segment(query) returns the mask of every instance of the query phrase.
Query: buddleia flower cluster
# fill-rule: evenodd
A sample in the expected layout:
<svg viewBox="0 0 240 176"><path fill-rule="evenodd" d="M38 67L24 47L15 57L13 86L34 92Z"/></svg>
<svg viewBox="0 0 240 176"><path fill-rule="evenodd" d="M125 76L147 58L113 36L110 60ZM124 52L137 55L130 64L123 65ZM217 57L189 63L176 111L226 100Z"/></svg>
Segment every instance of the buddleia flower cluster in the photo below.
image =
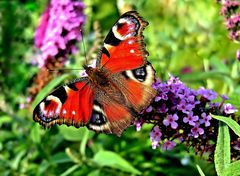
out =
<svg viewBox="0 0 240 176"><path fill-rule="evenodd" d="M77 49L75 45L77 41L81 40L81 29L83 25L85 20L85 16L83 12L84 7L85 7L84 3L79 0L51 0L47 8L41 17L39 25L35 33L35 45L40 51L38 55L34 60L38 65L40 67L46 66L46 64L49 60L53 60L59 58L61 58L64 62L66 57L70 54L74 53Z"/></svg>
<svg viewBox="0 0 240 176"><path fill-rule="evenodd" d="M41 16L39 25L35 32L34 40L37 51L37 55L33 58L32 63L37 65L40 69L33 79L33 84L28 90L29 95L32 101L41 89L53 79L54 75L60 74L58 73L50 73L49 70L55 70L62 69L68 58L70 54L74 54L78 50L76 45L79 40L81 40L82 35L81 34L82 28L85 21L84 9L85 7L84 3L80 0L50 0L48 5L45 11ZM28 104L28 102L25 103Z"/></svg>
<svg viewBox="0 0 240 176"><path fill-rule="evenodd" d="M221 3L221 9L220 13L224 18L225 25L227 29L229 32L229 38L234 41L236 42L240 42L240 4L239 0L223 0L218 2ZM240 59L240 49L238 49L236 53L236 56L239 61Z"/></svg>
<svg viewBox="0 0 240 176"><path fill-rule="evenodd" d="M172 150L177 144L182 143L189 147L193 147L198 154L208 153L210 159L212 159L217 139L218 121L212 118L211 114L215 114L225 116L229 116L233 114L237 111L233 105L228 103L224 104L224 101L228 99L226 96L222 96L222 102L219 103L214 101L218 96L216 92L202 87L197 90L193 90L188 87L177 78L170 76L170 80L162 83L159 79L151 86L159 92L150 106L142 112L139 118L135 121L137 132L141 129L142 125L149 123L153 125L150 135L151 144L153 149L161 148L163 150ZM240 151L240 140L235 136L232 143L232 148L238 152Z"/></svg>

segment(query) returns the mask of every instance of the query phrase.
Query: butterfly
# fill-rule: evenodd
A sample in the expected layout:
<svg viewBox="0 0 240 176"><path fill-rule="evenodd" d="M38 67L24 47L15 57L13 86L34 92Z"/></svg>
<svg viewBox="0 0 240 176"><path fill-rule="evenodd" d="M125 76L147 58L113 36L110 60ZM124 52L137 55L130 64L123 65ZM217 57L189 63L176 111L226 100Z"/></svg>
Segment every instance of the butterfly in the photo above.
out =
<svg viewBox="0 0 240 176"><path fill-rule="evenodd" d="M67 84L57 88L42 100L35 108L33 112L33 117L34 121L38 122L45 127L48 128L56 124L65 124L69 126L74 126L78 128L82 126L87 126L88 128L97 132L110 133L120 136L125 129L133 123L133 119L144 109L149 105L157 93L151 86L155 79L155 71L152 66L147 60L148 53L145 48L144 39L142 32L148 23L142 19L136 11L129 11L122 15L115 23L106 37L96 59L96 67L83 66L88 76L78 78Z"/></svg>

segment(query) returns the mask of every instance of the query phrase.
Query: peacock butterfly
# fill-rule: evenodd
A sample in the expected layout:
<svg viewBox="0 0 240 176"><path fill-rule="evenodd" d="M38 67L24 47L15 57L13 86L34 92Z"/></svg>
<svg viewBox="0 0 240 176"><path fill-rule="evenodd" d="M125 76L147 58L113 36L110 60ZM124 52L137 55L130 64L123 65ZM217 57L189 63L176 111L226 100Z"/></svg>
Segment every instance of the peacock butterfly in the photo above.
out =
<svg viewBox="0 0 240 176"><path fill-rule="evenodd" d="M148 23L141 18L136 11L129 11L122 15L113 26L106 37L98 55L95 68L87 66L83 66L88 76L79 78L65 85L59 87L43 99L35 108L33 114L33 119L45 127L50 127L55 124L64 124L77 127L86 126L90 129L98 132L111 133L120 136L124 130L131 124L135 116L150 104L156 92L151 86L155 79L155 72L152 66L147 60L148 53L145 48L142 32Z"/></svg>

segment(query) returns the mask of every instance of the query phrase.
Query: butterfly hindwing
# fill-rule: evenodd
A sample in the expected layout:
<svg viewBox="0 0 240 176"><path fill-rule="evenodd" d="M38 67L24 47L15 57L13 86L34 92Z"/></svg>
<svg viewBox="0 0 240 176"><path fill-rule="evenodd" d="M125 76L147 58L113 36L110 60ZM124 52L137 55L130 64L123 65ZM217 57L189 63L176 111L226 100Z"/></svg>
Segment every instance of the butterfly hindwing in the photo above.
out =
<svg viewBox="0 0 240 176"><path fill-rule="evenodd" d="M136 11L131 11L124 14L119 18L110 31L105 39L99 56L97 65L103 66L107 69L113 73L137 68L142 66L146 63L146 59L149 53L146 51L142 33L143 29L149 24L141 18Z"/></svg>
<svg viewBox="0 0 240 176"><path fill-rule="evenodd" d="M147 64L137 69L132 70L128 70L120 73L112 74L110 80L111 80L109 84L106 88L96 89L93 107L93 111L88 127L93 130L106 133L112 133L120 136L123 131L132 123L133 118L151 103L152 98L156 95L156 91L151 87L152 84L155 80L155 72L153 68L149 62Z"/></svg>
<svg viewBox="0 0 240 176"><path fill-rule="evenodd" d="M98 132L101 132L113 134L120 136L125 129L132 123L133 115L134 112L129 109L122 104L120 104L117 102L109 99L109 97L103 97L105 98L99 99L99 103L96 99L94 102L93 108L93 112L90 120L87 126L88 128ZM108 99L109 100L107 101L103 100Z"/></svg>
<svg viewBox="0 0 240 176"><path fill-rule="evenodd" d="M152 88L152 84L154 83L155 79L155 71L150 63L148 61L148 63L141 67L133 70L129 70L122 72L123 77L124 75L124 81L123 79L122 83L124 86L122 90L121 90L131 105L133 109L135 109L138 113L140 112L150 104L153 98L156 94L156 90Z"/></svg>
<svg viewBox="0 0 240 176"><path fill-rule="evenodd" d="M79 79L66 85L60 87L56 89L41 101L36 107L33 114L33 119L38 122L44 126L48 128L55 124L61 124L74 125L75 127L79 127L87 124L91 115L94 95L94 92L87 79L83 78Z"/></svg>

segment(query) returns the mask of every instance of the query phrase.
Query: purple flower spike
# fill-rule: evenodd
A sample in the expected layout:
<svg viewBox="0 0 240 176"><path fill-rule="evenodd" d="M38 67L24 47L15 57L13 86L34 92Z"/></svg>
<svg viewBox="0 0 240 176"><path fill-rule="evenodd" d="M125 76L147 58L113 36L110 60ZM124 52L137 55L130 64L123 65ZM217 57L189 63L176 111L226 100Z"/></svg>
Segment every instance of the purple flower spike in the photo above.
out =
<svg viewBox="0 0 240 176"><path fill-rule="evenodd" d="M204 130L198 126L200 125L198 124L196 124L191 130L191 132L194 138L198 138L200 134L201 135L204 134Z"/></svg>
<svg viewBox="0 0 240 176"><path fill-rule="evenodd" d="M159 142L161 138L162 134L159 128L159 126L155 126L150 133L150 138L152 146L152 149L156 149L159 145Z"/></svg>
<svg viewBox="0 0 240 176"><path fill-rule="evenodd" d="M162 150L164 151L168 150L172 150L176 145L176 142L168 140L169 141L164 142L164 144L162 146Z"/></svg>
<svg viewBox="0 0 240 176"><path fill-rule="evenodd" d="M174 122L177 120L178 120L178 118L177 114L173 114L175 115L168 115L166 119L163 120L163 124L166 126L172 125L171 126L172 129L176 129L178 127L178 123Z"/></svg>
<svg viewBox="0 0 240 176"><path fill-rule="evenodd" d="M45 65L49 59L54 59L55 57L59 57L66 58L68 54L72 54L77 50L75 45L77 41L81 40L81 28L85 20L85 17L83 13L83 10L85 7L84 3L80 1L70 0L51 0L46 10L43 14L41 18L40 23L35 33L35 45L41 52L40 56L37 56L33 62L38 63L38 66L41 67Z"/></svg>
<svg viewBox="0 0 240 176"><path fill-rule="evenodd" d="M205 112L201 114L201 117L204 119L200 119L200 124L204 124L205 122L205 127L206 127L210 126L210 122L209 121L213 118L209 115L205 115L207 114Z"/></svg>
<svg viewBox="0 0 240 176"><path fill-rule="evenodd" d="M232 114L238 111L236 108L235 110L235 108L232 104L228 103L224 105L224 112L227 114Z"/></svg>
<svg viewBox="0 0 240 176"><path fill-rule="evenodd" d="M200 118L197 116L193 116L193 112L190 112L187 117L184 117L183 120L184 123L189 123L189 125L194 126L195 126L196 123L195 122Z"/></svg>

